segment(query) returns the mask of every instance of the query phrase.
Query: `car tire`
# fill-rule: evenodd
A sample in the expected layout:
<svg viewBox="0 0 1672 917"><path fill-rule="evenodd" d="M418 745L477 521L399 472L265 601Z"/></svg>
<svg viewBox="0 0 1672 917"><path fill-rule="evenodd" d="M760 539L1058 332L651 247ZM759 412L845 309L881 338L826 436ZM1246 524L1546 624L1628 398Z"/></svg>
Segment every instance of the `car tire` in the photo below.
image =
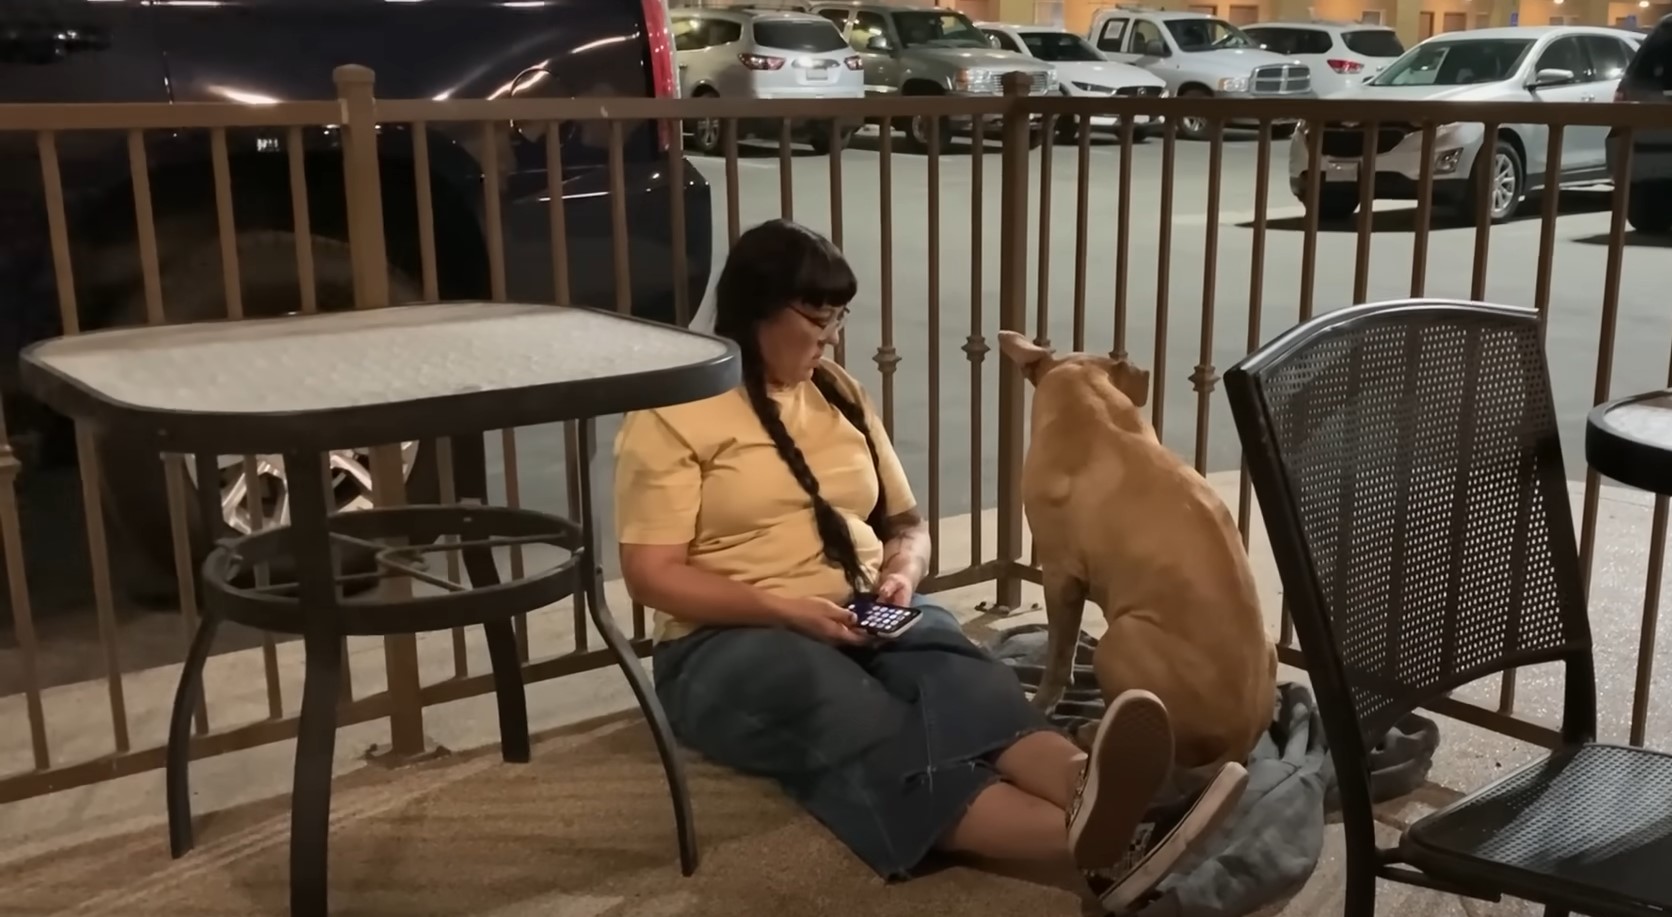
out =
<svg viewBox="0 0 1672 917"><path fill-rule="evenodd" d="M150 569L132 588L141 599L158 600L173 589L174 553L162 460L156 453L111 435L96 439L107 511L114 524ZM245 317L270 317L298 311L301 291L296 274L296 236L288 231L253 231L240 234L236 240ZM172 323L223 319L225 306L218 240L196 233L196 243L160 258L165 318ZM312 241L317 302L322 312L353 308L353 272L347 243L317 236ZM439 476L433 449L428 442L405 445L412 456L406 481L408 503L433 503L439 498ZM204 533L194 495L188 493L187 520L194 570L200 565L214 542L246 533L224 521L217 531ZM143 291L135 290L113 315L113 325L143 324L146 319ZM390 269L390 302L411 302L422 298L420 288L397 270ZM343 556L344 571L370 570L370 553L362 557ZM195 467L188 474L187 485L195 491ZM288 571L271 570L274 581L281 581ZM160 239L176 235L158 230Z"/></svg>
<svg viewBox="0 0 1672 917"><path fill-rule="evenodd" d="M725 143L724 123L721 119L711 118L709 119L695 119L686 123L685 130L690 135L689 150L698 154L708 156L718 156L723 154ZM692 98L718 98L718 93L708 87L701 87L692 93Z"/></svg>
<svg viewBox="0 0 1672 917"><path fill-rule="evenodd" d="M1298 124L1293 122L1274 124L1271 127L1271 137L1275 140L1285 140L1291 138L1297 129Z"/></svg>
<svg viewBox="0 0 1672 917"><path fill-rule="evenodd" d="M1500 223L1513 217L1525 199L1525 170L1520 156L1513 144L1500 137L1496 141L1487 174L1493 185L1488 191L1491 196L1489 218L1491 223ZM1453 207L1457 221L1463 225L1475 225L1477 221L1477 202L1480 192L1481 174L1471 174L1464 197L1454 202Z"/></svg>
<svg viewBox="0 0 1672 917"><path fill-rule="evenodd" d="M1080 128L1080 117L1073 115L1060 115L1055 120L1055 142L1060 145L1078 145Z"/></svg>
<svg viewBox="0 0 1672 917"><path fill-rule="evenodd" d="M840 152L848 146L854 133L853 128L829 124L819 124L810 128L808 134L808 143L817 155L829 155Z"/></svg>
<svg viewBox="0 0 1672 917"><path fill-rule="evenodd" d="M1360 203L1359 187L1355 184L1351 186L1332 187L1328 185L1320 188L1316 210L1318 222L1336 222L1348 219L1358 210Z"/></svg>
<svg viewBox="0 0 1672 917"><path fill-rule="evenodd" d="M910 118L900 119L900 126L905 136L904 147L908 152L925 155L931 152L931 145L929 141L928 125L936 119L932 116L919 116ZM945 152L950 132L950 121L942 116L939 120L937 139L940 149L935 152ZM903 94L909 96L921 96L942 94L938 87L931 90L926 87L908 86Z"/></svg>
<svg viewBox="0 0 1672 917"><path fill-rule="evenodd" d="M1627 208L1627 221L1634 230L1641 233L1658 235L1672 232L1672 181L1658 180L1633 183L1629 190Z"/></svg>
<svg viewBox="0 0 1672 917"><path fill-rule="evenodd" d="M1210 139L1212 131L1211 126L1207 119L1195 116L1181 116L1175 119L1178 135L1187 139L1200 141ZM1178 97L1186 99L1205 99L1213 97L1209 91L1197 88L1190 88L1180 92Z"/></svg>

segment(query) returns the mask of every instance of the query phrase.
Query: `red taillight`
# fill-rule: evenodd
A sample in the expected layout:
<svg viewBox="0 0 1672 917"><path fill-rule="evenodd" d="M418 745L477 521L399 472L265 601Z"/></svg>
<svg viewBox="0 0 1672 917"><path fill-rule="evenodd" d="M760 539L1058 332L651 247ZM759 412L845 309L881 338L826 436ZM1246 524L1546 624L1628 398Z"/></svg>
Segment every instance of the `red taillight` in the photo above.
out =
<svg viewBox="0 0 1672 917"><path fill-rule="evenodd" d="M677 73L675 68L672 37L666 0L642 0L642 8L646 26L646 36L650 58L654 98L677 98L679 94ZM668 149L672 141L670 126L667 122L658 122L658 131L662 150Z"/></svg>
<svg viewBox="0 0 1672 917"><path fill-rule="evenodd" d="M858 71L863 69L863 62L861 57L856 55L845 58L845 64L848 70Z"/></svg>
<svg viewBox="0 0 1672 917"><path fill-rule="evenodd" d="M739 54L739 60L748 70L763 71L775 71L781 69L786 60L782 58L751 54Z"/></svg>
<svg viewBox="0 0 1672 917"><path fill-rule="evenodd" d="M1357 74L1363 70L1363 64L1359 62L1355 61L1340 59L1329 59L1325 62L1333 71L1339 74Z"/></svg>

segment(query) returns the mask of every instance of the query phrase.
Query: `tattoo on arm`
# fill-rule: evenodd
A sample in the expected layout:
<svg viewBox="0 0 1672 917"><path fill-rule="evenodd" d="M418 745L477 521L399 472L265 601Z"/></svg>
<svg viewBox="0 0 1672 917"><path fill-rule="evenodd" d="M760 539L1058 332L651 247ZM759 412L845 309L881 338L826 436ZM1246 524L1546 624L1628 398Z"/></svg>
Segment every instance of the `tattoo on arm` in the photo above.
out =
<svg viewBox="0 0 1672 917"><path fill-rule="evenodd" d="M915 508L891 517L887 520L888 532L885 548L885 564L892 562L903 555L916 562L925 571L929 562L932 545L926 521Z"/></svg>

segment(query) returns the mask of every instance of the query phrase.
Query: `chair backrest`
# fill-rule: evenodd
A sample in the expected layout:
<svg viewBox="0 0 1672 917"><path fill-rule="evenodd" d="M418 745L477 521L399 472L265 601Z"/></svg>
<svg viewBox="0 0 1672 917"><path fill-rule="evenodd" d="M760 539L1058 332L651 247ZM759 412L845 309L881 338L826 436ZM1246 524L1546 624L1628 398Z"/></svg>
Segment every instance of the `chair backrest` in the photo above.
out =
<svg viewBox="0 0 1672 917"><path fill-rule="evenodd" d="M1566 734L1594 735L1595 700L1583 582L1542 341L1533 310L1484 304L1409 300L1352 307L1315 318L1251 354L1225 374L1226 388L1310 675L1318 691L1332 746L1355 743L1358 761L1405 714L1461 685L1505 669L1558 660L1567 662Z"/></svg>

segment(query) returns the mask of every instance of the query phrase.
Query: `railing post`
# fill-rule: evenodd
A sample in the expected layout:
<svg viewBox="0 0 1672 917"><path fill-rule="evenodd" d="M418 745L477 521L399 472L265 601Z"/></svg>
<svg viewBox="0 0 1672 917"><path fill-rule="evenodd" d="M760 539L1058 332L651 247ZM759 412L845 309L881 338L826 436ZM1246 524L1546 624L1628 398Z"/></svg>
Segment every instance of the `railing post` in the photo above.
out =
<svg viewBox="0 0 1672 917"><path fill-rule="evenodd" d="M1010 72L1002 78L1005 100L1001 177L1000 246L1000 329L1025 333L1028 266L1030 109L1027 102L1032 80L1028 73ZM1022 581L1015 568L1022 563L1023 510L1020 485L1024 448L1026 401L1023 376L1012 362L999 360L998 422L999 436L998 462L997 605L1012 609L1019 607Z"/></svg>
<svg viewBox="0 0 1672 917"><path fill-rule="evenodd" d="M379 308L389 305L388 260L384 231L373 71L357 64L337 67L333 74L343 112L344 187L356 309ZM383 639L390 712L390 748L377 751L386 764L399 764L424 755L428 750L424 730L421 685L415 635L390 635ZM399 444L386 444L372 449L371 464L374 502L379 506L399 506L405 503L404 471ZM384 600L410 598L411 583L404 577L389 577L380 584Z"/></svg>

